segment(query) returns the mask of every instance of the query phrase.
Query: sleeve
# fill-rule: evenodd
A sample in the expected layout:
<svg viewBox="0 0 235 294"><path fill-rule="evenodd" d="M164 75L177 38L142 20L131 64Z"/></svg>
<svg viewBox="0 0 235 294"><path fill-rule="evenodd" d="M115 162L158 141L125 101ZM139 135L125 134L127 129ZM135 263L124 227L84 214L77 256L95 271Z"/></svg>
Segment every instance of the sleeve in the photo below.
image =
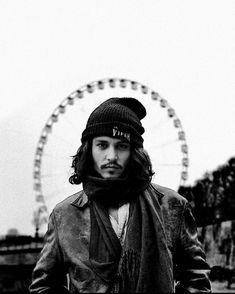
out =
<svg viewBox="0 0 235 294"><path fill-rule="evenodd" d="M200 242L198 238L196 223L194 218L190 204L187 201L184 206L182 217L180 232L177 251L176 258L176 293L193 293L197 292L206 293L211 293L211 288L209 279L208 275L210 271L210 267L206 262L206 258Z"/></svg>
<svg viewBox="0 0 235 294"><path fill-rule="evenodd" d="M32 274L32 282L29 288L30 293L41 293L45 294L64 293L69 293L65 286L66 284L66 275L60 248L59 247L56 227L54 214L52 211L49 221L48 225L48 229L45 235L45 241L44 246L40 254L37 262Z"/></svg>

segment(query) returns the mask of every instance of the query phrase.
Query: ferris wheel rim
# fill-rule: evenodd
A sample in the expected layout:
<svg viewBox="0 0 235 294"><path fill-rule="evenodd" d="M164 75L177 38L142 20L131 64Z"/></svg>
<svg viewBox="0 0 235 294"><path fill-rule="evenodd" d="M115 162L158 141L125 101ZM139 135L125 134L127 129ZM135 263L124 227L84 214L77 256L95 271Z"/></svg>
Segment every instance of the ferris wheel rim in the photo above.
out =
<svg viewBox="0 0 235 294"><path fill-rule="evenodd" d="M165 98L164 98L157 92L153 90L149 87L137 81L125 78L107 78L101 79L87 83L82 86L63 99L59 105L55 108L47 120L42 130L38 140L34 157L33 172L33 179L34 189L36 196L35 200L40 204L37 211L38 215L43 215L47 214L47 216L42 218L42 222L47 222L48 218L48 211L45 199L42 192L41 173L41 163L45 144L47 143L47 139L48 135L52 132L52 125L58 121L58 117L66 111L66 106L75 104L75 99L80 99L84 98L85 93L93 93L97 89L101 90L105 89L106 83L110 88L114 88L118 86L124 88L130 86L132 90L140 90L142 94L151 94L151 99L159 102L161 107L166 109L169 117L173 119L174 127L178 129L178 140L182 142L181 148L182 158L182 162L180 179L179 186L183 186L187 180L188 174L189 161L188 156L188 145L186 139L185 132L183 129L181 121L174 110Z"/></svg>

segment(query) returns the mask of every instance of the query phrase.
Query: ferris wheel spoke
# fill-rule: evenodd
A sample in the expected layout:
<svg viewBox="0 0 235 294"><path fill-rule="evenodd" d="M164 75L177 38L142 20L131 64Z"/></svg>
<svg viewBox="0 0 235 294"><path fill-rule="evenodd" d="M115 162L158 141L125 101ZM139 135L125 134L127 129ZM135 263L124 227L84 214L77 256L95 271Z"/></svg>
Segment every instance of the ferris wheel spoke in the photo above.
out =
<svg viewBox="0 0 235 294"><path fill-rule="evenodd" d="M156 149L163 148L163 147L174 144L174 143L178 143L178 139L173 139L175 140L171 140L158 145L155 145L151 148Z"/></svg>
<svg viewBox="0 0 235 294"><path fill-rule="evenodd" d="M62 154L60 155L58 155L54 153L50 152L51 153L47 152L45 152L44 151L43 156L46 157L54 159L62 159L67 161L71 159L69 158L72 156L66 156ZM55 151L59 151L58 147L57 149L56 147Z"/></svg>
<svg viewBox="0 0 235 294"><path fill-rule="evenodd" d="M45 174L41 174L41 178L45 178L43 179L47 178L50 178L57 177L61 175L65 175L64 174L63 172L58 173L54 172L56 173Z"/></svg>
<svg viewBox="0 0 235 294"><path fill-rule="evenodd" d="M171 163L167 164L163 163L165 164L159 163L158 162L158 166L166 167L170 167L168 166L173 167L177 167L177 168L181 166L181 163Z"/></svg>
<svg viewBox="0 0 235 294"><path fill-rule="evenodd" d="M64 122L65 122L70 126L72 127L68 130L70 131L72 131L77 135L81 131L79 127L75 125L72 121L67 118L68 117L63 116L63 118Z"/></svg>
<svg viewBox="0 0 235 294"><path fill-rule="evenodd" d="M65 187L60 187L58 192L58 188L57 190L50 191L50 193L47 193L47 196L45 198L47 202L48 202L59 195L61 195L62 196L60 200L64 200L64 198L68 197L73 194L79 191L79 189L78 188L74 189L74 192L70 193L68 193L66 185Z"/></svg>
<svg viewBox="0 0 235 294"><path fill-rule="evenodd" d="M170 121L170 119L168 118L164 118L162 119L158 122L158 123L153 125L153 128L158 129L160 129L167 125Z"/></svg>
<svg viewBox="0 0 235 294"><path fill-rule="evenodd" d="M69 146L72 144L73 146L73 142L70 141L65 139L64 137L54 134L54 136L53 136L56 141L60 142L60 146L62 142L64 144L66 145L70 145Z"/></svg>

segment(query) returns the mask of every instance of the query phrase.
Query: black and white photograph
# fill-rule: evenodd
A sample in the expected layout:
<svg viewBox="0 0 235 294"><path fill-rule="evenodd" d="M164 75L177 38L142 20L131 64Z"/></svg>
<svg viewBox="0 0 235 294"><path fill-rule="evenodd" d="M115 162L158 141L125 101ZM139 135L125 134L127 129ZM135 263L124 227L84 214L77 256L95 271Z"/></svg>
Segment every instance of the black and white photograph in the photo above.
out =
<svg viewBox="0 0 235 294"><path fill-rule="evenodd" d="M62 0L0 0L0 7L0 223L0 294L77 293L235 293L235 1L231 0L177 0L121 1L105 0L96 1Z"/></svg>

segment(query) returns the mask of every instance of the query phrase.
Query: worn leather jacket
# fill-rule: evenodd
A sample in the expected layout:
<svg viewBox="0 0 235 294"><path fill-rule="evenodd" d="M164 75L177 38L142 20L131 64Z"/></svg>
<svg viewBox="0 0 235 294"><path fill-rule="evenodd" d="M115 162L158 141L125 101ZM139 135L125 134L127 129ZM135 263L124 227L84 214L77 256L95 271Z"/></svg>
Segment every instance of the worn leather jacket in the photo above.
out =
<svg viewBox="0 0 235 294"><path fill-rule="evenodd" d="M32 283L30 286L30 293L77 293L81 292L100 293L109 292L109 286L94 273L89 263L90 214L88 199L84 191L81 191L67 198L56 206L51 215L48 226L48 230L45 236L45 244L37 263L33 273ZM194 218L192 214L191 208L187 200L171 189L152 184L160 205L164 228L165 228L166 240L174 266L175 292L182 293L199 292L206 293L210 293L210 283L208 277L209 267L205 260L205 255L200 242L199 242Z"/></svg>

